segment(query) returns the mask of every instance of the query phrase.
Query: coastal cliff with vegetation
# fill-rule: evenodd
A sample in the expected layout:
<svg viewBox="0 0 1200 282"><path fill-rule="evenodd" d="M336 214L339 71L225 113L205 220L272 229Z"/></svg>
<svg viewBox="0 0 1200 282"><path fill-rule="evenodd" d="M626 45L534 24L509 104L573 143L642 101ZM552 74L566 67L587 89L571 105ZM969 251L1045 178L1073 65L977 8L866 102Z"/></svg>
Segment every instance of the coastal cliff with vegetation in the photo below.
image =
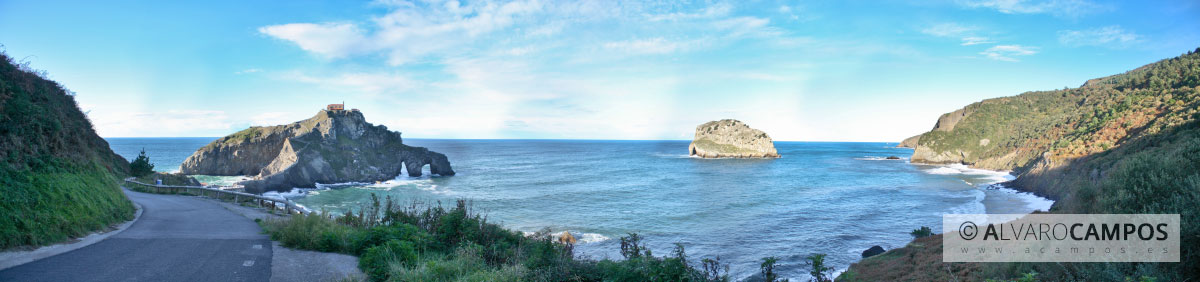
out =
<svg viewBox="0 0 1200 282"><path fill-rule="evenodd" d="M108 143L97 135L87 117L79 108L72 93L56 82L47 79L45 74L15 62L5 54L0 54L0 151L0 249L10 249L18 247L32 247L56 243L87 234L133 218L134 207L122 193L118 183L129 172L129 164L110 149Z"/></svg>
<svg viewBox="0 0 1200 282"><path fill-rule="evenodd" d="M850 267L841 277L849 281L902 280L944 280L975 281L991 278L1011 279L1031 273L1044 280L1121 281L1154 278L1160 281L1177 281L1200 276L1200 209L1195 205L1200 199L1200 48L1178 57L1162 60L1121 74L1089 80L1078 88L1024 93L1016 96L984 100L940 117L933 130L919 136L912 159L916 163L962 163L977 168L1012 171L1019 176L1007 186L1056 200L1051 213L1181 214L1181 263L995 263L991 264L945 263L929 257L940 253L941 238L914 241L909 246L867 259ZM975 269L979 271L958 272L953 269Z"/></svg>
<svg viewBox="0 0 1200 282"><path fill-rule="evenodd" d="M297 187L314 187L318 183L372 182L393 179L406 170L409 176L421 176L423 167L429 165L431 173L446 176L455 175L446 156L421 147L408 146L402 143L401 133L389 130L386 126L369 124L358 110L320 110L313 118L283 125L250 128L219 139L199 149L182 163L181 172L185 174L224 175L253 175L254 179L242 183L249 192L284 191Z"/></svg>
<svg viewBox="0 0 1200 282"><path fill-rule="evenodd" d="M740 121L731 119L707 122L696 127L693 141L689 146L689 155L705 158L779 158L780 156L777 152L773 142L769 136L763 131L751 128Z"/></svg>

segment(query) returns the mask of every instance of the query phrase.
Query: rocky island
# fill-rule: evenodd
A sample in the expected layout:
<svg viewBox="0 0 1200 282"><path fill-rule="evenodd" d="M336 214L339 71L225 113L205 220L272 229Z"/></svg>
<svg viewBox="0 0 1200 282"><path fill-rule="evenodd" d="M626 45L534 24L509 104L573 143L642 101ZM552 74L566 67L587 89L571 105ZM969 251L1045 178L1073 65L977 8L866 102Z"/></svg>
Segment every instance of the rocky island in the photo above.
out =
<svg viewBox="0 0 1200 282"><path fill-rule="evenodd" d="M372 182L393 179L406 170L409 176L421 176L424 165L429 165L431 174L446 176L455 175L446 156L421 147L403 145L400 132L390 131L386 126L368 124L359 110L344 110L340 104L334 104L309 119L283 125L259 127L255 126L216 140L195 152L181 164L181 173L188 174L219 175L226 176L245 175L255 177L242 183L248 192L285 191L297 187L314 187L318 183Z"/></svg>
<svg viewBox="0 0 1200 282"><path fill-rule="evenodd" d="M738 120L728 119L718 121L712 121L697 126L693 140L689 146L689 155L705 158L780 158L770 137L763 131L751 128Z"/></svg>

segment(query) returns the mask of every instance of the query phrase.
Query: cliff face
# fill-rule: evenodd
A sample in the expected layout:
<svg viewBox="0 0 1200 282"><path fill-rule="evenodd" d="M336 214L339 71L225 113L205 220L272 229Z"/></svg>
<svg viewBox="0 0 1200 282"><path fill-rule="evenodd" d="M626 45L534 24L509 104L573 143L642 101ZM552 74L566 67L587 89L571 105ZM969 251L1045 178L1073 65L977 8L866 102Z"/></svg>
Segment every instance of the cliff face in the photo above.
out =
<svg viewBox="0 0 1200 282"><path fill-rule="evenodd" d="M707 158L780 158L771 139L767 134L759 130L751 128L740 121L729 119L709 122L697 126L693 141L689 146L689 155Z"/></svg>
<svg viewBox="0 0 1200 282"><path fill-rule="evenodd" d="M963 163L978 168L1015 171L1019 176L1007 186L1056 200L1051 213L1180 214L1181 246L1200 246L1200 195L1200 49L1178 57L1162 60L1122 74L1090 80L1078 88L1024 93L1016 96L985 100L941 117L934 130L921 135L912 158L913 162L940 163ZM1110 263L1092 267L1082 267L1032 263L1020 267L1047 275L1037 277L1049 280L1073 280L1082 277L1136 277L1147 275L1164 281L1200 277L1200 248L1182 247L1178 264L1148 264ZM863 261L862 265L852 265L843 276L856 276L865 281L888 280L885 275L913 270L906 262ZM985 264L992 272L1014 277L1021 273L1005 273L1019 268L1009 264ZM964 280L981 280L988 277L959 276ZM892 251L913 251L911 245ZM944 263L938 267L928 269L946 269L952 265ZM940 248L940 239L932 247Z"/></svg>
<svg viewBox="0 0 1200 282"><path fill-rule="evenodd" d="M111 150L107 142L97 135L87 117L78 107L73 94L56 82L44 78L45 74L15 63L6 55L0 52L0 250L18 246L37 246L55 243L86 234L132 218L134 207L121 191L118 182L129 172L129 163Z"/></svg>
<svg viewBox="0 0 1200 282"><path fill-rule="evenodd" d="M294 187L315 187L316 183L371 182L393 179L405 169L410 176L419 176L423 167L429 164L431 173L446 176L455 175L446 156L423 148L404 145L400 133L391 131L384 126L367 123L359 111L321 111L311 118L290 124L265 127L253 127L219 139L198 150L181 165L181 171L186 174L225 175L255 175L254 179L243 183L249 192L279 191L288 190Z"/></svg>

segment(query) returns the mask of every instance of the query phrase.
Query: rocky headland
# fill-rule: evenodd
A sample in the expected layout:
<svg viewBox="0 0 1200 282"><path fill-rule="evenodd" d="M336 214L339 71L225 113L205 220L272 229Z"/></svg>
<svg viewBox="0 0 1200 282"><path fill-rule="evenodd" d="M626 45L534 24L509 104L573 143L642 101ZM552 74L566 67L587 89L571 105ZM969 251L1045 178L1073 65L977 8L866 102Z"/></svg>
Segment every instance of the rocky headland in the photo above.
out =
<svg viewBox="0 0 1200 282"><path fill-rule="evenodd" d="M738 120L728 119L704 123L697 126L693 140L689 146L689 155L705 158L777 158L781 157L777 152L772 140L765 132L751 128Z"/></svg>
<svg viewBox="0 0 1200 282"><path fill-rule="evenodd" d="M1075 214L1180 214L1180 246L1200 246L1200 211L1195 204L1200 197L1200 188L1188 179L1200 179L1200 102L1200 47L1181 56L1162 60L1119 74L1089 80L1076 88L1027 92L1014 96L983 100L941 116L931 131L905 140L902 145L914 147L911 162L931 164L961 164L980 169L1011 171L1018 177L1003 186L1055 200L1048 213ZM942 234L935 234L853 264L839 277L838 281L979 281L1002 277L1018 277L1035 272L1042 281L1079 280L1126 280L1140 276L1143 280L1178 281L1200 276L1200 257L1196 248L1182 247L1179 263L1164 264L1109 263L1101 264L1021 263L942 263Z"/></svg>
<svg viewBox="0 0 1200 282"><path fill-rule="evenodd" d="M446 156L421 147L403 145L400 132L390 131L386 126L369 124L358 110L321 110L311 118L289 124L263 127L252 127L219 139L198 150L182 163L181 172L187 174L220 175L230 176L239 175L255 176L252 180L241 182L248 192L285 191L295 187L314 187L318 183L371 182L393 179L405 171L411 176L421 176L423 166L429 165L431 174L446 176L455 175Z"/></svg>
<svg viewBox="0 0 1200 282"><path fill-rule="evenodd" d="M902 148L916 148L916 146L918 146L921 134L904 139L895 147Z"/></svg>

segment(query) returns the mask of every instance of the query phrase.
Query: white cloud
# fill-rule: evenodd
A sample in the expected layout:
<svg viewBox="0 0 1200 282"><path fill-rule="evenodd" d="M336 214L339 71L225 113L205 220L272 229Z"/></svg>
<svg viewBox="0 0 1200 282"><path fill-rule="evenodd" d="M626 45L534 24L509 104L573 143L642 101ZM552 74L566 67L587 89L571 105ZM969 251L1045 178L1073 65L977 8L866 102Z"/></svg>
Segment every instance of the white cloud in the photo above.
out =
<svg viewBox="0 0 1200 282"><path fill-rule="evenodd" d="M227 132L233 128L234 123L228 114L223 111L215 110L173 110L135 111L99 109L89 112L88 117L92 120L99 135L109 137L175 136L196 132L201 132L221 134Z"/></svg>
<svg viewBox="0 0 1200 282"><path fill-rule="evenodd" d="M234 74L240 75L245 74L249 74L262 72L263 70L255 68L249 68L251 69L247 69L235 72Z"/></svg>
<svg viewBox="0 0 1200 282"><path fill-rule="evenodd" d="M1085 0L963 0L959 2L968 7L993 9L1005 14L1049 14L1057 16L1070 17L1075 17L1107 10L1110 9L1108 7Z"/></svg>
<svg viewBox="0 0 1200 282"><path fill-rule="evenodd" d="M979 28L972 26L968 26L956 23L941 23L933 25L921 30L922 33L938 37L957 38L961 40L961 45L966 46L982 44L995 43L987 37L975 35L979 30Z"/></svg>
<svg viewBox="0 0 1200 282"><path fill-rule="evenodd" d="M685 47L684 44L671 41L660 37L658 38L630 40L604 43L603 47L607 49L623 51L628 53L637 54L666 54L673 53Z"/></svg>
<svg viewBox="0 0 1200 282"><path fill-rule="evenodd" d="M413 88L419 83L401 74L393 73L359 72L345 73L329 76L322 76L305 74L303 73L293 72L282 75L284 79L307 83L334 88L350 88L359 93L373 95L404 92Z"/></svg>
<svg viewBox="0 0 1200 282"><path fill-rule="evenodd" d="M251 126L271 126L291 123L308 117L299 116L294 113L288 112L263 112L250 117L249 122Z"/></svg>
<svg viewBox="0 0 1200 282"><path fill-rule="evenodd" d="M261 33L292 42L307 51L331 58L338 58L377 52L386 54L390 64L401 65L431 54L471 43L479 37L513 25L520 17L543 9L542 2L533 0L497 4L492 2L478 3L462 6L456 1L450 1L423 9L414 4L402 1L385 1L377 3L394 8L389 14L372 19L370 32L354 23L297 23L267 26L259 29ZM535 31L542 34L550 34L557 31L551 30Z"/></svg>
<svg viewBox="0 0 1200 282"><path fill-rule="evenodd" d="M706 7L700 11L693 13L686 13L680 12L661 14L647 15L648 20L653 21L676 21L685 20L708 19L727 16L732 10L732 6L727 3L718 3L707 7Z"/></svg>
<svg viewBox="0 0 1200 282"><path fill-rule="evenodd" d="M1013 57L1021 56L1027 56L1036 54L1036 47L1032 47L1019 45L996 45L980 53L986 57L995 60L1015 62L1019 60Z"/></svg>
<svg viewBox="0 0 1200 282"><path fill-rule="evenodd" d="M792 67L797 62L779 59L721 68L721 72L702 70L712 66L696 62L698 73L682 73L672 65L658 60L690 60L687 56L635 56L707 51L731 44L803 55L888 52L905 49L901 46L820 40L798 39L771 25L779 18L770 15L750 16L731 15L735 6L724 2L677 12L675 3L595 1L559 2L524 1L508 3L416 2L392 1L376 3L389 10L383 15L354 23L346 32L361 35L353 47L302 47L313 44L295 42L310 53L331 58L385 58L377 66L355 60L352 68L328 71L301 69L279 74L278 78L310 84L331 97L346 96L372 120L406 132L406 136L453 138L523 138L511 131L532 132L538 137L571 138L673 138L678 129L694 128L705 113L679 112L693 117L681 118L673 114L681 103L698 103L691 85L730 80L745 81L766 88L779 86L802 87L806 72ZM731 98L723 104L755 113L731 115L770 120L796 103L781 103L775 98L749 102ZM249 118L253 124L281 123L285 114L263 114ZM773 124L779 129L796 120L783 118ZM290 41L306 41L302 37L283 38L264 31L266 35Z"/></svg>
<svg viewBox="0 0 1200 282"><path fill-rule="evenodd" d="M955 23L940 23L921 30L922 33L940 37L959 37L978 30L978 28Z"/></svg>
<svg viewBox="0 0 1200 282"><path fill-rule="evenodd" d="M995 42L988 39L990 38L978 36L969 36L967 37L963 37L961 45L966 46L984 44L993 43Z"/></svg>
<svg viewBox="0 0 1200 282"><path fill-rule="evenodd" d="M1118 47L1125 47L1133 43L1140 41L1140 36L1132 32L1127 31L1118 26L1114 25L1105 27L1082 30L1065 30L1058 32L1058 38L1060 43L1069 46L1095 46Z"/></svg>
<svg viewBox="0 0 1200 282"><path fill-rule="evenodd" d="M258 32L295 43L304 50L331 58L338 58L361 53L372 48L366 45L364 32L354 24L348 23L322 23L318 24L308 23L293 23L288 24L268 26L259 28Z"/></svg>

